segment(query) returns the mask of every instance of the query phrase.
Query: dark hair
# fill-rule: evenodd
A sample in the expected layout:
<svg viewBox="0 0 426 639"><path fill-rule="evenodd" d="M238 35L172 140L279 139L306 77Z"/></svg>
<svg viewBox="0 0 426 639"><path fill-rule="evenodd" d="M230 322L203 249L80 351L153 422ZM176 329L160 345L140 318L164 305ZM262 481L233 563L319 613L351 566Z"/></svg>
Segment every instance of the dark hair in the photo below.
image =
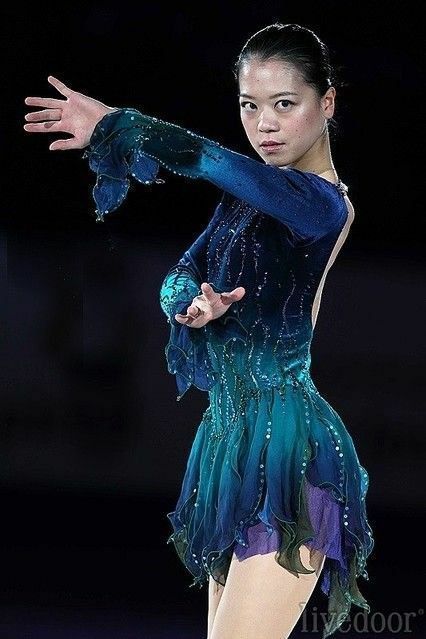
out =
<svg viewBox="0 0 426 639"><path fill-rule="evenodd" d="M341 82L337 76L337 70L331 65L329 49L325 43L311 30L298 24L283 24L276 22L261 29L249 37L234 64L233 71L234 76L238 83L242 64L252 58L257 58L263 61L273 58L288 62L298 69L306 83L310 84L316 91L319 97L322 97L330 86L344 87L345 83ZM336 125L334 118L330 118L327 122Z"/></svg>

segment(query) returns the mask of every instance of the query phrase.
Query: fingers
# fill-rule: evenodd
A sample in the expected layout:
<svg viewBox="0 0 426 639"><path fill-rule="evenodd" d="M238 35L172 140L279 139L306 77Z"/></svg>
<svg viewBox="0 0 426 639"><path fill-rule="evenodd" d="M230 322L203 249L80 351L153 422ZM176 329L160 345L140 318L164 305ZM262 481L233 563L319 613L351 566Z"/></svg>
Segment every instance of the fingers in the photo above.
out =
<svg viewBox="0 0 426 639"><path fill-rule="evenodd" d="M53 151L60 150L64 150L79 149L84 148L74 137L67 139L62 139L56 140L49 145L49 150Z"/></svg>
<svg viewBox="0 0 426 639"><path fill-rule="evenodd" d="M245 288L241 286L237 287L232 291L219 294L215 292L211 285L204 281L201 285L202 295L196 296L197 304L193 303L188 307L186 314L181 313L175 314L175 318L179 323L192 326L195 328L200 328L213 318L215 317L211 309L216 306L218 309L218 300L219 296L222 304L228 306L232 303L241 299L246 293ZM204 313L200 315L198 308L204 308Z"/></svg>
<svg viewBox="0 0 426 639"><path fill-rule="evenodd" d="M62 131L58 126L60 123L57 121L50 121L46 122L36 123L31 123L25 124L23 128L27 131L32 132L39 132L43 133L50 132L54 132L59 130Z"/></svg>
<svg viewBox="0 0 426 639"><path fill-rule="evenodd" d="M211 285L204 281L201 285L201 289L205 298L207 302L212 303L214 302L217 296L217 294L211 286Z"/></svg>
<svg viewBox="0 0 426 639"><path fill-rule="evenodd" d="M241 299L245 294L245 287L239 286L232 291L220 294L221 302L225 304L229 304L233 302ZM206 282L201 284L201 289L203 292L205 298L207 302L214 304L217 300L216 301L217 295L211 285Z"/></svg>
<svg viewBox="0 0 426 639"><path fill-rule="evenodd" d="M32 106L39 106L49 108L62 108L66 101L53 98L36 97L30 96L25 98L25 104Z"/></svg>
<svg viewBox="0 0 426 639"><path fill-rule="evenodd" d="M67 100L61 100L53 98L49 98L29 96L25 98L25 104L32 106L37 106L44 107L47 109L62 109ZM68 98L74 92L62 82L53 76L48 76L48 80L60 93ZM39 112L26 115L26 120L34 120L41 119L37 116L44 112ZM58 119L55 113L55 117L50 116L51 119Z"/></svg>
<svg viewBox="0 0 426 639"><path fill-rule="evenodd" d="M240 286L230 292L225 292L220 294L221 302L226 305L230 305L232 303L240 300L245 295L245 291L244 287Z"/></svg>
<svg viewBox="0 0 426 639"><path fill-rule="evenodd" d="M25 115L25 120L34 122L37 121L56 120L60 120L62 116L62 109L44 109L46 110L32 112Z"/></svg>
<svg viewBox="0 0 426 639"><path fill-rule="evenodd" d="M48 82L54 86L60 93L67 97L69 97L73 91L69 88L62 82L53 76L51 75L49 76L48 77Z"/></svg>
<svg viewBox="0 0 426 639"><path fill-rule="evenodd" d="M59 131L63 132L63 128L61 128L59 121L50 121L46 122L36 123L31 123L25 124L23 128L27 131L32 132L38 132L43 133Z"/></svg>
<svg viewBox="0 0 426 639"><path fill-rule="evenodd" d="M200 307L194 304L192 304L188 307L187 311L187 315L190 315L195 318L194 319L200 316L200 312L199 309Z"/></svg>
<svg viewBox="0 0 426 639"><path fill-rule="evenodd" d="M188 309L186 314L178 313L174 316L177 321L182 324L190 326L194 328L201 328L208 323L209 319L205 314L202 314L197 317L192 316L192 313L197 314L197 312L191 311L191 314Z"/></svg>
<svg viewBox="0 0 426 639"><path fill-rule="evenodd" d="M182 324L186 324L190 325L193 323L194 319L194 318L189 317L188 315L181 314L177 313L179 314L175 314L175 320Z"/></svg>
<svg viewBox="0 0 426 639"><path fill-rule="evenodd" d="M245 294L245 288L241 286L239 286L232 291L228 293L225 293L226 296L228 300L231 300L231 302L239 301Z"/></svg>

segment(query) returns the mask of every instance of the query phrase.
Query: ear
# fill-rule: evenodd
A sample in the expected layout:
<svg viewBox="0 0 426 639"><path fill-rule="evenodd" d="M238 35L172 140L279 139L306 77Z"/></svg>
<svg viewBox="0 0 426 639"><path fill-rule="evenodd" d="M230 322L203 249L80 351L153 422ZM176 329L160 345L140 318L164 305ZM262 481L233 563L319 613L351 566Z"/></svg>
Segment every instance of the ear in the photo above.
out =
<svg viewBox="0 0 426 639"><path fill-rule="evenodd" d="M324 117L329 118L333 117L335 106L335 101L336 91L334 87L329 87L325 94L321 99L321 106Z"/></svg>

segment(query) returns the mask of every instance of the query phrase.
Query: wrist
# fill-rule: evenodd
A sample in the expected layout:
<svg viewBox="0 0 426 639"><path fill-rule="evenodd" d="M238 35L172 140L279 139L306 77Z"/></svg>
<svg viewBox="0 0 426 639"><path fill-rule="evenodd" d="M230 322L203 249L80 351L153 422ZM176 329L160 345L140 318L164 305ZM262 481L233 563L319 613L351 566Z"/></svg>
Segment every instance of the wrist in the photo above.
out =
<svg viewBox="0 0 426 639"><path fill-rule="evenodd" d="M107 115L119 110L118 108L105 106L106 105L101 105L103 106L100 106L96 114L96 124L95 126Z"/></svg>

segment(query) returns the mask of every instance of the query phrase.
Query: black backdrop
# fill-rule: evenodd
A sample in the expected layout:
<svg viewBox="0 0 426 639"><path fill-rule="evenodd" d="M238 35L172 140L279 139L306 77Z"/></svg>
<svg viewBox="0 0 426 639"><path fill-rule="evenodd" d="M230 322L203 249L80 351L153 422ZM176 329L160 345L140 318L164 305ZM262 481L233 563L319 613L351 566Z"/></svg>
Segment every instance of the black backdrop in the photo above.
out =
<svg viewBox="0 0 426 639"><path fill-rule="evenodd" d="M132 185L125 203L102 224L95 223L91 190L95 179L80 151L50 152L47 145L59 136L29 134L23 130L26 95L61 97L46 80L50 73L77 90L115 106L131 106L186 127L238 151L253 155L240 124L232 62L249 34L275 20L308 25L327 43L347 85L337 96L338 133L331 146L339 177L348 185L357 216L348 239L327 279L312 348L312 374L320 391L339 412L353 438L371 480L367 504L377 543L369 564L370 581L360 586L389 633L389 615L413 614L410 629L415 637L422 636L421 558L414 542L425 521L422 466L425 448L423 421L424 306L423 215L420 130L423 101L421 43L414 3L278 3L217 2L208 6L187 2L167 9L164 3L111 2L22 8L19 3L1 10L3 180L0 235L1 329L0 445L1 563L0 637L204 637L206 613L206 591L187 590L190 579L165 541L170 532L165 513L173 509L192 439L207 397L193 389L177 404L174 378L167 373L164 352L169 331L157 297L163 275L204 228L219 197L215 186L162 172L165 185ZM317 591L311 603L324 610L325 600ZM381 635L379 622L368 636Z"/></svg>

